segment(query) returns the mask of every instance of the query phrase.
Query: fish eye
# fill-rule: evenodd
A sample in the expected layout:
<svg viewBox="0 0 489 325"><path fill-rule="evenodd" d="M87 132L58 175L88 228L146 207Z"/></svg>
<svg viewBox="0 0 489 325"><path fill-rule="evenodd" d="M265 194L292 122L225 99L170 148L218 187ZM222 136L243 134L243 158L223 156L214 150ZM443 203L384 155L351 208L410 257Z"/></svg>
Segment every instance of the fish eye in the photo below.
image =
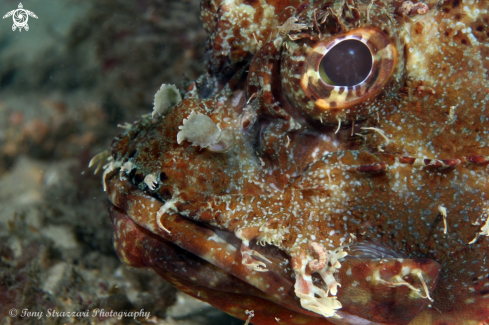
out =
<svg viewBox="0 0 489 325"><path fill-rule="evenodd" d="M287 97L293 109L297 110L305 117L321 124L336 125L340 121L346 124L367 119L389 106L394 93L395 95L404 81L404 71L403 48L398 34L395 29L384 31L374 27L363 27L352 29L346 32L333 35L324 35L321 40L316 41L305 39L298 41L288 41L286 48L282 56L281 68L282 82Z"/></svg>
<svg viewBox="0 0 489 325"><path fill-rule="evenodd" d="M362 83L368 76L372 70L373 62L372 53L366 44L358 40L350 39L335 44L324 56L319 69L321 79L329 85L344 86L353 86Z"/></svg>

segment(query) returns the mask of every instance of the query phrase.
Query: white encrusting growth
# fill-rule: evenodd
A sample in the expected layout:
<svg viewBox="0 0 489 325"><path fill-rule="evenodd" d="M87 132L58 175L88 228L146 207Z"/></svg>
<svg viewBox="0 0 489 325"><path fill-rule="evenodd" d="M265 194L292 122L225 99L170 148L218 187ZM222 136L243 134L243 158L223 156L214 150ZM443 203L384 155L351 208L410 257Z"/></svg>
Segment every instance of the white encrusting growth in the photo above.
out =
<svg viewBox="0 0 489 325"><path fill-rule="evenodd" d="M266 224L260 228L260 234L258 238L257 239L257 244L264 246L267 244L269 245L273 245L277 247L281 247L282 242L284 239L284 235L290 232L289 227L279 227L276 229L269 228Z"/></svg>
<svg viewBox="0 0 489 325"><path fill-rule="evenodd" d="M335 132L336 135L339 131L341 127L341 120L338 116L337 118L338 122L338 126Z"/></svg>
<svg viewBox="0 0 489 325"><path fill-rule="evenodd" d="M456 117L455 112L456 107L454 106L450 106L449 113L449 115L448 116L450 121L453 121L455 118Z"/></svg>
<svg viewBox="0 0 489 325"><path fill-rule="evenodd" d="M266 266L265 262L272 263L272 262L258 252L254 250L249 247L250 244L249 241L244 234L245 230L243 229L238 229L235 233L236 237L240 239L242 242L240 251L242 256L241 263L246 266L258 272L268 272L267 266Z"/></svg>
<svg viewBox="0 0 489 325"><path fill-rule="evenodd" d="M372 127L363 127L360 129L371 130L372 130L376 132L388 143L391 141L385 136L385 135L384 131L378 128Z"/></svg>
<svg viewBox="0 0 489 325"><path fill-rule="evenodd" d="M486 218L484 225L481 228L479 233L477 233L473 240L468 243L471 244L475 243L480 236L489 236L489 210L488 206L489 204L487 200L486 202L484 202L483 212L482 214L475 223L472 224L477 225L479 225L479 220L485 218Z"/></svg>
<svg viewBox="0 0 489 325"><path fill-rule="evenodd" d="M428 288L424 279L422 275L422 273L420 269L415 269L410 273L417 276L421 282L423 288L425 292L425 296L422 296L422 298L425 298L431 301L432 302L434 301L430 296Z"/></svg>
<svg viewBox="0 0 489 325"><path fill-rule="evenodd" d="M102 178L103 178L103 187L105 192L107 190L107 186L106 179L107 175L109 174L118 168L121 167L122 163L123 162L117 161L111 161L108 163L103 167L104 171Z"/></svg>
<svg viewBox="0 0 489 325"><path fill-rule="evenodd" d="M248 317L244 325L246 325L250 324L250 321L253 316L254 318L254 310L247 310L246 309L245 314L249 316Z"/></svg>
<svg viewBox="0 0 489 325"><path fill-rule="evenodd" d="M178 212L177 208L175 207L175 203L179 202L179 199L175 198L169 200L162 206L161 206L157 213L156 217L156 221L159 228L165 231L169 234L171 234L171 233L168 229L164 227L161 221L162 216L170 209L175 210L173 211Z"/></svg>
<svg viewBox="0 0 489 325"><path fill-rule="evenodd" d="M158 185L158 182L154 175L150 174L148 174L144 179L144 183L152 190L154 191L155 190L157 185Z"/></svg>
<svg viewBox="0 0 489 325"><path fill-rule="evenodd" d="M388 280L382 279L380 275L380 269L378 268L374 269L374 273L370 280L374 285L379 283L390 287L394 287L405 286L420 296L421 298L430 300L431 302L435 301L430 297L428 288L422 274L421 270L416 268L412 270L408 267L403 267L400 273L394 276ZM416 288L410 283L402 278L410 274L417 277L421 283L423 290L425 293L424 297L420 292L421 290Z"/></svg>
<svg viewBox="0 0 489 325"><path fill-rule="evenodd" d="M480 235L489 236L489 219L488 217L484 225L481 229Z"/></svg>
<svg viewBox="0 0 489 325"><path fill-rule="evenodd" d="M177 143L180 144L185 140L187 140L193 144L204 148L217 142L221 135L221 131L211 118L206 115L200 114L196 114L193 110L190 115L185 119L183 121L183 125L179 127L180 131L177 135Z"/></svg>
<svg viewBox="0 0 489 325"><path fill-rule="evenodd" d="M287 20L284 24L278 27L278 31L280 35L285 36L291 31L300 31L307 28L307 24L300 24L302 23L297 24L298 20L296 17L291 17L287 19Z"/></svg>
<svg viewBox="0 0 489 325"><path fill-rule="evenodd" d="M133 125L127 122L125 122L124 125L118 124L117 127L122 128L127 130L131 129Z"/></svg>
<svg viewBox="0 0 489 325"><path fill-rule="evenodd" d="M107 190L107 186L106 179L107 175L114 171L122 166L122 161L115 161L111 155L109 150L106 150L93 157L89 163L89 168L97 164L96 170L95 168L94 174L97 174L100 169L105 170L102 176L103 184L103 188L105 192Z"/></svg>
<svg viewBox="0 0 489 325"><path fill-rule="evenodd" d="M212 151L217 152L223 152L230 148L234 143L234 135L232 129L229 128L222 131L219 127L209 116L202 114L193 112L185 119L183 119L183 125L179 126L180 130L177 135L177 143L180 144L187 139L193 145L199 146L202 148L207 148Z"/></svg>
<svg viewBox="0 0 489 325"><path fill-rule="evenodd" d="M251 256L253 256L263 260L268 263L272 263L272 261L271 261L264 256L262 254L255 250L251 250ZM261 264L261 266L259 267L254 267L252 268L256 271L263 272L268 272L268 269L266 268L266 264L262 262L257 262Z"/></svg>
<svg viewBox="0 0 489 325"><path fill-rule="evenodd" d="M120 179L121 181L124 174L128 174L135 168L133 162L129 160L121 166L119 174L119 176Z"/></svg>
<svg viewBox="0 0 489 325"><path fill-rule="evenodd" d="M422 2L419 2L415 4L411 1L404 1L399 9L399 13L406 15L411 14L409 13L414 12L417 14L423 15L427 13L429 10L429 6Z"/></svg>
<svg viewBox="0 0 489 325"><path fill-rule="evenodd" d="M166 84L162 84L160 88L156 93L154 97L152 117L153 119L157 115L165 116L173 106L177 105L182 99L178 89L175 85Z"/></svg>
<svg viewBox="0 0 489 325"><path fill-rule="evenodd" d="M109 159L110 158L112 158L109 150L104 150L106 151L101 152L93 157L90 161L89 164L89 168L91 168L93 166L97 165L96 170L95 168L94 174L97 174L102 168Z"/></svg>
<svg viewBox="0 0 489 325"><path fill-rule="evenodd" d="M314 251L318 258L311 260L307 264L307 260L300 260L300 269L295 269L296 277L295 292L301 303L302 307L326 317L331 317L338 318L336 311L342 307L341 303L336 298L338 283L334 277L334 273L341 267L339 260L344 258L347 254L341 246L332 251L328 251L321 243L311 242L309 247ZM306 273L306 265L310 268L312 273L318 273L326 284L326 291L318 287L313 284L311 275Z"/></svg>
<svg viewBox="0 0 489 325"><path fill-rule="evenodd" d="M448 233L447 232L447 212L446 208L439 204L438 209L443 218L444 226L444 234Z"/></svg>
<svg viewBox="0 0 489 325"><path fill-rule="evenodd" d="M409 268L405 268L409 272L404 272L395 276L390 279L390 281L385 280L380 277L380 269L374 269L374 271L373 275L370 280L375 284L379 283L390 287L395 287L404 286L408 287L411 291L419 292L420 290L414 287L414 286L407 282L403 280L402 276L404 276L410 273L410 272Z"/></svg>

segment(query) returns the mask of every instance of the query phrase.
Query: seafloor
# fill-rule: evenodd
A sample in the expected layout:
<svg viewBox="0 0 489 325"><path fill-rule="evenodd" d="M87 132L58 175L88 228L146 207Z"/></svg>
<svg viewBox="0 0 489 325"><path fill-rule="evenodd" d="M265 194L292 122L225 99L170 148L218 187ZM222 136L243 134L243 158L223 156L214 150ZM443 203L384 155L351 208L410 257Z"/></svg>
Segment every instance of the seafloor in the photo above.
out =
<svg viewBox="0 0 489 325"><path fill-rule="evenodd" d="M126 267L119 260L112 247L112 229L105 206L106 199L101 184L101 177L87 167L91 157L108 147L112 138L120 132L116 124L132 121L141 115L151 112L153 95L162 83L173 83L181 87L204 71L203 52L206 35L199 20L199 0L22 0L24 8L34 12L39 18L28 18L29 31L12 31L12 17L0 20L0 324L243 324L237 320L201 302L180 293L151 271ZM151 317L143 318L92 316L93 310L113 312L145 310ZM1 0L0 5L1 16L17 8L19 1ZM91 312L89 317L48 317L53 312ZM21 317L22 311L31 313L29 317ZM13 318L9 313L18 313Z"/></svg>

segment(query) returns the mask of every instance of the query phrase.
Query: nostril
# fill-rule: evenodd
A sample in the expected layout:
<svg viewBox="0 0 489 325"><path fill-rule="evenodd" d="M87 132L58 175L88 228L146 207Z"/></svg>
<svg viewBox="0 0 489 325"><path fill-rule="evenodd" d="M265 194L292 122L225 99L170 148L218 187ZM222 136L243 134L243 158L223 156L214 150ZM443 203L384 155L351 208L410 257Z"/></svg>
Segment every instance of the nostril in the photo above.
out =
<svg viewBox="0 0 489 325"><path fill-rule="evenodd" d="M165 172L161 172L159 176L160 177L160 181L163 182L167 181L168 179L168 178Z"/></svg>
<svg viewBox="0 0 489 325"><path fill-rule="evenodd" d="M144 180L144 176L140 173L136 173L134 176L134 182L136 185L140 185L138 184L140 183Z"/></svg>

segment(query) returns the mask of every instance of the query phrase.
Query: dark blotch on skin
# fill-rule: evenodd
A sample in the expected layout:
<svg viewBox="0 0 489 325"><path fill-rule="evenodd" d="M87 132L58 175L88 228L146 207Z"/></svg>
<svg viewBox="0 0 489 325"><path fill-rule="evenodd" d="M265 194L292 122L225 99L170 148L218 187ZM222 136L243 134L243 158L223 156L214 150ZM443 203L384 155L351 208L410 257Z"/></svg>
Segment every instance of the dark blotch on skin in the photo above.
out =
<svg viewBox="0 0 489 325"><path fill-rule="evenodd" d="M168 180L168 178L166 174L167 173L161 172L160 175L160 181L162 182L166 182L164 181Z"/></svg>
<svg viewBox="0 0 489 325"><path fill-rule="evenodd" d="M172 198L172 195L169 189L165 188L162 189L158 192L160 193L158 193L163 200L168 200Z"/></svg>
<svg viewBox="0 0 489 325"><path fill-rule="evenodd" d="M253 7L256 7L258 5L259 1L257 0L247 0L243 2L245 3L243 4L249 5Z"/></svg>
<svg viewBox="0 0 489 325"><path fill-rule="evenodd" d="M423 30L423 24L419 22L415 24L415 32L418 34L422 34Z"/></svg>
<svg viewBox="0 0 489 325"><path fill-rule="evenodd" d="M359 84L367 78L372 68L372 55L368 47L362 42L355 40L346 40L335 45L324 57L322 61L322 65L327 76L333 81L335 85L344 86L353 86Z"/></svg>
<svg viewBox="0 0 489 325"><path fill-rule="evenodd" d="M136 173L134 177L134 181L136 185L137 185L143 181L144 180L144 176L140 173Z"/></svg>

